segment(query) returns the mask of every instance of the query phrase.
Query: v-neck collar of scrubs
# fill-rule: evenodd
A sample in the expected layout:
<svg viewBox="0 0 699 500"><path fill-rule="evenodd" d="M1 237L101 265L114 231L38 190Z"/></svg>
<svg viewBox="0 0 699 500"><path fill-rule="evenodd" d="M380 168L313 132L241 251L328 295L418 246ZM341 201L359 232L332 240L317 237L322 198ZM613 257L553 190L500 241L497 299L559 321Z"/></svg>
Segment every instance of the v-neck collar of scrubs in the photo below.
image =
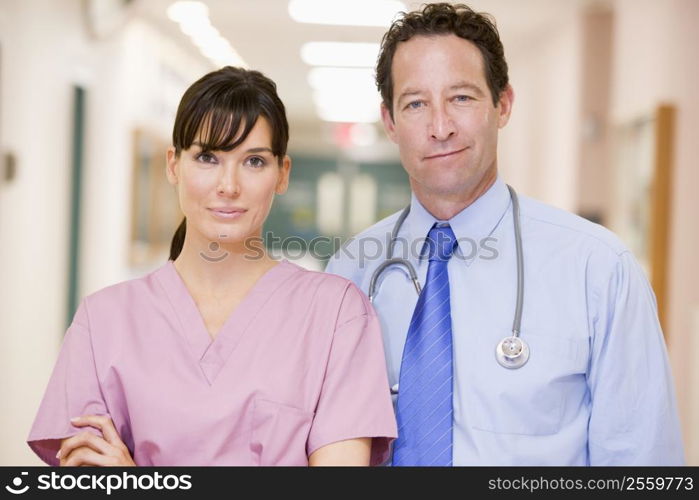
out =
<svg viewBox="0 0 699 500"><path fill-rule="evenodd" d="M261 276L224 322L217 335L212 340L199 309L187 286L175 268L173 261L169 260L166 264L155 272L155 276L161 285L172 306L174 315L179 320L180 326L179 331L199 365L206 380L211 385L234 349L261 309L274 292L292 275L299 271L299 267L283 260Z"/></svg>
<svg viewBox="0 0 699 500"><path fill-rule="evenodd" d="M508 188L498 175L492 186L472 203L447 221L443 221L436 218L422 205L413 192L411 200L411 209L406 221L411 241L425 240L430 230L435 223L448 222L456 237L460 241L467 239L473 240L477 243L482 239L492 234L506 213L511 202ZM423 245L420 255L420 261L426 260L426 245ZM473 258L466 260L462 255L462 259L469 265ZM457 246L456 252L462 252Z"/></svg>

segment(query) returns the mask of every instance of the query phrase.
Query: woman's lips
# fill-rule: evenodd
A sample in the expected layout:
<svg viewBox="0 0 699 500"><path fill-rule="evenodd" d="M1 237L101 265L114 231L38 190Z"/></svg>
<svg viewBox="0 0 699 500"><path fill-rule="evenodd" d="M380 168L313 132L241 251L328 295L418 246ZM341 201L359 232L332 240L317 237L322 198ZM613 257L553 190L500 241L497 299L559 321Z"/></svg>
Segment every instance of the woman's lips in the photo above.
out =
<svg viewBox="0 0 699 500"><path fill-rule="evenodd" d="M212 212L216 217L229 220L238 218L242 216L247 210L241 209L221 209L211 208L207 210Z"/></svg>
<svg viewBox="0 0 699 500"><path fill-rule="evenodd" d="M457 154L463 151L468 148L463 148L461 149L446 153L442 153L428 156L425 157L426 160L444 158Z"/></svg>

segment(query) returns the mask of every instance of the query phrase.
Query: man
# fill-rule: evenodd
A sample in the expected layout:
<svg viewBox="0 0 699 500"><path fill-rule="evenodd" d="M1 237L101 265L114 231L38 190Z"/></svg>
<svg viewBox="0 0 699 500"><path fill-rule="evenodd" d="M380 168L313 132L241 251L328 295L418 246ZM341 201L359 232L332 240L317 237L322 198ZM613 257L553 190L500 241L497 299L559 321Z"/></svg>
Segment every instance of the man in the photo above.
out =
<svg viewBox="0 0 699 500"><path fill-rule="evenodd" d="M610 231L574 215L521 196L519 218L512 216L516 200L497 173L497 136L511 114L514 96L497 30L488 18L462 5L441 4L431 4L394 22L383 39L376 79L382 98L382 119L388 136L396 143L413 192L410 210L399 231L392 256L405 258L414 266L423 289L418 298L402 264L386 267L377 279L374 304L382 322L388 369L399 429L392 456L393 465L678 465L684 461L672 380L652 290L633 256ZM327 270L349 278L369 294L371 277L386 257L386 241L400 214L394 214L359 234L330 260ZM515 220L521 223L523 298L520 334L522 355L512 359L503 338L512 337L518 286ZM384 242L380 258L367 259L379 240Z"/></svg>

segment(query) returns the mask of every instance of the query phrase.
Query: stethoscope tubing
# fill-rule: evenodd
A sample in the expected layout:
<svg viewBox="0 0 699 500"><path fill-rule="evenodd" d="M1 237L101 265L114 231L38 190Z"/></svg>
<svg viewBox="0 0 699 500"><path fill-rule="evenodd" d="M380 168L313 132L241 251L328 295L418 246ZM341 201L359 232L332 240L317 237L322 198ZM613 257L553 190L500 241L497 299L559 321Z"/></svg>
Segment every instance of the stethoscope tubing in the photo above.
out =
<svg viewBox="0 0 699 500"><path fill-rule="evenodd" d="M517 276L516 306L512 329L512 336L504 338L496 347L496 358L499 364L506 368L519 368L527 362L529 355L529 348L526 342L520 339L521 323L523 308L524 284L524 273L523 250L520 219L520 209L518 197L515 191L511 186L507 185L512 204L515 239ZM373 303L377 294L379 277L387 268L397 265L405 270L413 284L418 295L421 293L421 286L414 266L406 259L393 257L395 244L400 230L410 211L410 204L400 214L392 229L387 251L387 258L374 271L371 276L368 291L369 301ZM506 351L505 346L513 347L516 351Z"/></svg>
<svg viewBox="0 0 699 500"><path fill-rule="evenodd" d="M516 307L512 330L514 337L519 337L521 326L521 322L523 305L524 285L522 236L521 237L520 217L519 202L517 194L511 186L507 185L512 202L516 252L517 266L517 284Z"/></svg>

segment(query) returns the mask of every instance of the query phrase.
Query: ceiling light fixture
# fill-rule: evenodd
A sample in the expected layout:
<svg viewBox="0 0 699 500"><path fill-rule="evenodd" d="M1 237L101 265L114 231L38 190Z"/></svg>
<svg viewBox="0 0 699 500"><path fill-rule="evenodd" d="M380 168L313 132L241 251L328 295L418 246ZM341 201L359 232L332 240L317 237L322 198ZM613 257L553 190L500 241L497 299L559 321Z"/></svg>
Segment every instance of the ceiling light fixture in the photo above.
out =
<svg viewBox="0 0 699 500"><path fill-rule="evenodd" d="M323 121L353 123L372 123L377 122L380 118L380 101L376 95L368 95L361 92L355 93L345 93L316 91L312 94L318 115Z"/></svg>
<svg viewBox="0 0 699 500"><path fill-rule="evenodd" d="M375 92L374 75L373 69L369 68L320 67L311 68L308 74L308 82L313 89L320 90L345 89L355 91L358 89L370 89Z"/></svg>
<svg viewBox="0 0 699 500"><path fill-rule="evenodd" d="M313 90L313 97L319 117L325 121L355 123L372 123L378 121L380 117L380 98L375 86L373 68L314 67L310 70L308 76L308 82Z"/></svg>
<svg viewBox="0 0 699 500"><path fill-rule="evenodd" d="M288 11L291 18L297 22L304 23L335 25L368 26L388 27L398 12L407 10L403 2L396 0L289 0Z"/></svg>
<svg viewBox="0 0 699 500"><path fill-rule="evenodd" d="M373 67L376 63L378 56L380 45L376 43L327 42L314 41L305 43L301 48L301 59L307 64L313 66L331 66L354 67Z"/></svg>
<svg viewBox="0 0 699 500"><path fill-rule="evenodd" d="M209 59L217 66L224 66L229 65L247 68L248 66L238 53L210 22L208 7L200 1L176 1L167 8L167 16L173 21L178 23L183 33L190 37L193 44L198 47L203 56Z"/></svg>

